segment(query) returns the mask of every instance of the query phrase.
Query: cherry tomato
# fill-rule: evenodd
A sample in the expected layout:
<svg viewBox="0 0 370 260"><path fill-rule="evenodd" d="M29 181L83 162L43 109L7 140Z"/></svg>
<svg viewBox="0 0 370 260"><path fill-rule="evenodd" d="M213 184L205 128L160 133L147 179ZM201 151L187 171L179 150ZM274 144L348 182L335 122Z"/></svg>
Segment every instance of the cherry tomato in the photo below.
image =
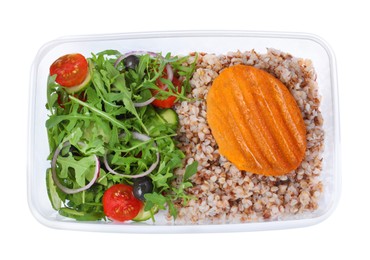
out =
<svg viewBox="0 0 370 260"><path fill-rule="evenodd" d="M88 73L88 63L85 57L80 54L77 53L73 54L68 54L63 56L59 58L51 65L50 70L50 75L56 75L56 82L64 87L71 87L76 86L82 83L85 79Z"/></svg>
<svg viewBox="0 0 370 260"><path fill-rule="evenodd" d="M125 184L115 184L105 191L103 198L103 209L106 216L111 219L116 221L123 222L135 218L143 206L143 203L133 196L133 187Z"/></svg>
<svg viewBox="0 0 370 260"><path fill-rule="evenodd" d="M171 108L174 104L177 98L176 96L169 96L168 98L163 100L157 99L156 99L151 103L155 106L161 108ZM181 92L181 88L182 82L175 76L174 75L172 82L177 92ZM165 86L160 79L157 79L156 84L159 88L163 90L165 87ZM155 95L159 92L157 90L153 90L151 95ZM167 78L166 71L165 69L163 78ZM167 92L169 91L167 90L166 90Z"/></svg>

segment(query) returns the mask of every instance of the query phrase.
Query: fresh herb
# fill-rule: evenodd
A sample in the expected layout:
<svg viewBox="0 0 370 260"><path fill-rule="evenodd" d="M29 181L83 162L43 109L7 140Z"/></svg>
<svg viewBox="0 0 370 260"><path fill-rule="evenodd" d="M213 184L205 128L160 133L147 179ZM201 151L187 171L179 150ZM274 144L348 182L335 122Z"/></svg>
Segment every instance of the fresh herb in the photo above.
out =
<svg viewBox="0 0 370 260"><path fill-rule="evenodd" d="M185 180L183 181L188 181L195 173L196 175L198 164L197 160L196 162L195 160L192 164L188 165L185 171L183 179Z"/></svg>
<svg viewBox="0 0 370 260"><path fill-rule="evenodd" d="M185 190L191 186L190 177L195 174L197 169L197 161L187 167L182 182L178 185L173 185L178 177L175 174L176 169L184 167L184 154L177 146L174 128L162 119L157 109L150 105L143 107L135 107L135 103L148 100L152 95L153 89L158 91L156 98L162 99L171 95L176 96L177 100L187 100L186 94L190 89L190 79L195 68L195 62L189 66L183 66L188 57L174 57L169 53L163 58L153 58L148 55L139 56L139 63L136 69L125 69L121 63L115 68L114 63L121 54L114 50L107 50L93 55L88 60L91 81L89 86L77 95L67 94L63 88L55 82L55 75L49 77L48 82L46 107L50 112L46 123L50 152L48 159L51 160L56 149L69 140L70 145L63 148L57 160L56 169L57 176L63 186L72 189L81 188L92 179L95 167L95 155L99 157L101 164L99 176L94 185L85 191L73 194L67 194L55 186L51 186L57 197L53 197L53 201L61 202L61 206L55 207L59 210L61 215L74 218L78 220L95 220L106 219L103 211L102 198L105 191L113 185L119 183L132 184L132 179L112 174L104 166L103 159L106 155L107 161L114 170L123 174L134 175L147 170L156 160L156 153L160 153L160 160L157 167L148 175L153 183L154 188L152 193L145 194L145 210L151 210L155 207L163 210L167 208L173 217L177 218L177 210L174 204L181 201L185 204L191 199ZM183 80L183 87L181 92L177 92L171 81L161 78L168 62ZM132 132L138 132L151 137L147 142L133 139ZM155 84L158 79L168 85L168 91L162 90ZM48 175L50 180L50 169Z"/></svg>

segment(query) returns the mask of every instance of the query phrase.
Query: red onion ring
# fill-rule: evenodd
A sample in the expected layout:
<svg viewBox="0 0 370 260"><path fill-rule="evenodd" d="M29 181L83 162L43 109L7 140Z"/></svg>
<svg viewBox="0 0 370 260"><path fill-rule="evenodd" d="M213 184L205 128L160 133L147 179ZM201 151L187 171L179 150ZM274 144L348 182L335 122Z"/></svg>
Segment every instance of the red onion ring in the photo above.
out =
<svg viewBox="0 0 370 260"><path fill-rule="evenodd" d="M153 97L152 97L149 99L143 102L137 102L135 103L136 102L133 103L134 107L142 107L146 106L150 104L156 99L154 95Z"/></svg>
<svg viewBox="0 0 370 260"><path fill-rule="evenodd" d="M98 158L95 154L94 157L96 162L95 171L92 179L88 184L83 187L76 189L71 189L66 187L61 184L57 176L56 169L56 162L61 150L65 147L71 144L67 140L62 146L61 148L58 147L54 153L51 164L52 174L52 178L57 187L65 193L68 194L73 194L89 189L95 182L98 177L100 170L100 163ZM84 143L79 143L80 145Z"/></svg>
<svg viewBox="0 0 370 260"><path fill-rule="evenodd" d="M149 168L149 169L142 173L135 175L128 175L119 173L113 170L108 163L106 154L105 153L104 160L104 164L106 168L110 173L120 176L128 178L138 178L143 177L151 173L157 166L159 162L160 158L159 152L157 152L156 157L156 162L153 163ZM140 141L147 141L151 139L149 136L137 132L133 132L132 134L134 139L136 139ZM124 134L120 135L123 136L124 136ZM156 146L156 144L153 145Z"/></svg>
<svg viewBox="0 0 370 260"><path fill-rule="evenodd" d="M168 62L166 65L167 77L167 79L172 82L173 80L174 73L172 68L170 64ZM166 85L164 89L165 90L169 87Z"/></svg>

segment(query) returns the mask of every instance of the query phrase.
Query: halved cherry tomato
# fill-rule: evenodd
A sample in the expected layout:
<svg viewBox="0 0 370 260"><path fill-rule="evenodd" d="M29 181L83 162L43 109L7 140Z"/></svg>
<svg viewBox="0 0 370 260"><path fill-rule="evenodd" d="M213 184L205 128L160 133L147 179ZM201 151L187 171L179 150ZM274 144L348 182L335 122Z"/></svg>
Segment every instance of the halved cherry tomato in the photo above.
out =
<svg viewBox="0 0 370 260"><path fill-rule="evenodd" d="M133 196L133 187L125 184L115 184L105 191L102 201L103 201L103 209L106 216L111 219L117 221L121 222L129 220L135 218L143 206L143 203Z"/></svg>
<svg viewBox="0 0 370 260"><path fill-rule="evenodd" d="M76 86L80 84L84 81L87 76L88 72L88 63L85 57L80 54L76 53L74 54L68 54L63 56L59 58L51 65L50 70L50 75L56 75L56 82L64 87L71 87Z"/></svg>
<svg viewBox="0 0 370 260"><path fill-rule="evenodd" d="M169 96L168 98L163 100L157 99L156 99L151 103L155 106L161 108L171 108L174 104L177 98L176 96ZM182 82L174 75L172 82L177 92L181 92L181 88ZM165 88L165 84L159 79L156 80L156 85L161 89L163 90ZM151 95L155 95L159 92L157 90L153 90ZM167 78L167 73L165 69L164 72L163 78ZM168 92L168 88L166 91Z"/></svg>

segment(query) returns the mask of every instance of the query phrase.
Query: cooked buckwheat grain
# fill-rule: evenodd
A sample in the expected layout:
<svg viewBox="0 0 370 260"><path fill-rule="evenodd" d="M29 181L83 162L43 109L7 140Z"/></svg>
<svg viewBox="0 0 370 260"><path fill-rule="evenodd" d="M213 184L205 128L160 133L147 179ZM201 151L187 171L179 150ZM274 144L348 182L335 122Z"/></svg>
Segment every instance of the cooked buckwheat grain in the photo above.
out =
<svg viewBox="0 0 370 260"><path fill-rule="evenodd" d="M175 109L179 116L180 126L178 132L179 146L186 155L185 163L190 164L195 160L199 161L198 172L192 179L194 186L187 191L195 197L185 206L178 204L179 214L175 222L179 224L190 223L236 223L294 218L302 214L316 210L323 190L323 186L320 177L322 166L322 156L324 140L323 119L319 109L320 101L315 71L311 61L306 59L296 58L289 54L273 49L267 49L267 54L260 54L254 51L239 52L232 52L222 55L199 53L195 72L191 80L192 91L188 96L197 100L190 102L182 102L176 105ZM223 69L236 64L244 64L254 66L270 73L282 81L293 95L302 113L307 130L307 148L304 160L298 168L286 175L278 177L269 177L238 170L235 166L219 153L217 144L206 121L207 106L205 101L209 89L213 81ZM175 173L180 177L184 174L184 170L179 170ZM193 54L187 63L194 61Z"/></svg>

